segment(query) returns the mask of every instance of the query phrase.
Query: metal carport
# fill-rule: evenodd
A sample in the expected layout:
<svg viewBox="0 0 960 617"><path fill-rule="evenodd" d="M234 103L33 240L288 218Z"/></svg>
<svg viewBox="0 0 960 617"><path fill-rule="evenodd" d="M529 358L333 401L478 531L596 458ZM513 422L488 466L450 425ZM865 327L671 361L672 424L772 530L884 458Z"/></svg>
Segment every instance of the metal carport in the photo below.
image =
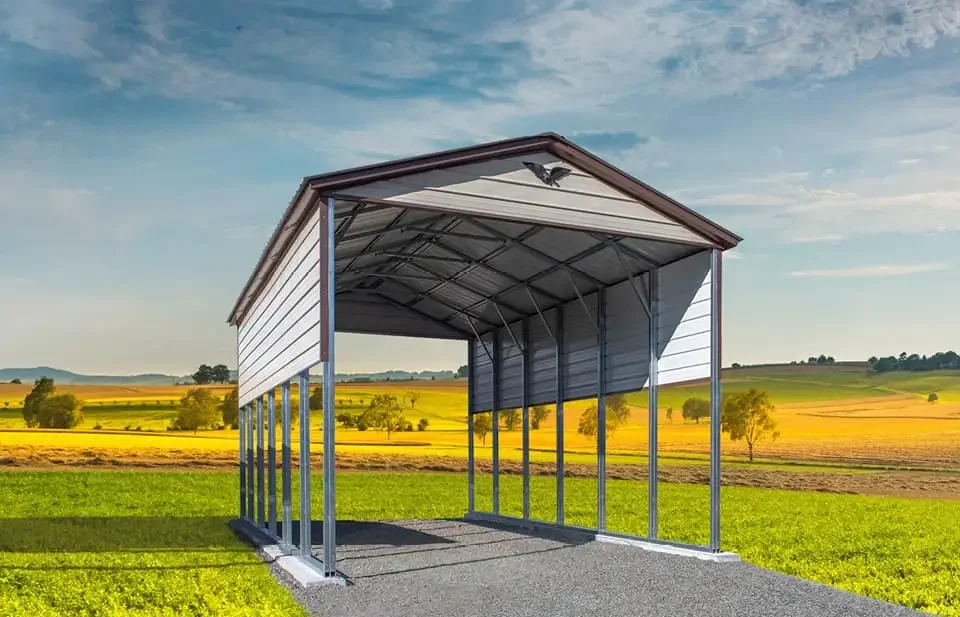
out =
<svg viewBox="0 0 960 617"><path fill-rule="evenodd" d="M632 542L651 548L722 560L719 523L720 451L719 407L721 254L742 239L558 135L549 133L507 140L304 178L271 238L227 320L238 328L238 383L240 399L240 522L276 542L295 570L315 573L314 580L337 580L334 445L335 428L334 339L337 331L465 340L469 346L468 517L509 521L499 512L498 411L521 407L523 434L523 516L517 522L532 524L529 508L529 407L538 404L556 403L557 526L563 526L563 401L597 396L597 539ZM710 546L681 545L657 539L657 386L706 379L711 383L710 490ZM605 396L644 388L649 391L649 528L645 538L609 533L605 524ZM323 363L323 551L319 561L312 552L311 524L298 525L299 539L292 536L290 379L298 379L301 394L308 390L308 368ZM493 512L475 511L473 415L492 410ZM310 436L308 396L300 396L300 520L310 521ZM277 388L281 388L281 517L277 517L274 438Z"/></svg>

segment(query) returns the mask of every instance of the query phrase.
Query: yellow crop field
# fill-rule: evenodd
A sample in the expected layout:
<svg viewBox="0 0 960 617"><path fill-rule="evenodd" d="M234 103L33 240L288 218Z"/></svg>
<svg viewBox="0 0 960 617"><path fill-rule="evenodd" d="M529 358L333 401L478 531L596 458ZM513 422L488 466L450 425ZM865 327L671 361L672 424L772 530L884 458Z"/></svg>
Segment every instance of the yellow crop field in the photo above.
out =
<svg viewBox="0 0 960 617"><path fill-rule="evenodd" d="M775 442L761 442L755 451L759 462L828 464L849 466L874 465L923 469L960 468L960 372L904 373L876 377L861 370L781 369L745 369L724 374L724 392L756 387L768 391L777 407L776 417L781 435ZM237 434L232 430L200 431L195 435L165 430L177 411L173 405L189 387L58 386L58 391L72 392L87 402L84 424L70 431L24 430L18 407L31 386L0 383L0 449L20 454L86 452L93 456L135 456L139 452L168 453L194 460L207 455L225 461L236 452ZM425 431L386 433L382 431L337 427L338 455L360 457L373 455L466 458L466 383L462 380L439 381L356 383L337 383L336 410L359 413L375 394L391 394L404 402L404 417L415 425L422 418L430 423ZM708 451L709 424L682 420L680 410L686 397L708 395L705 384L662 389L658 413L659 451L665 465L702 464ZM627 395L631 418L608 438L608 463L645 465L648 448L647 395L643 392ZM594 400L566 402L564 434L566 460L572 463L596 464L595 439L577 433L580 415ZM530 436L532 462L548 464L555 459L556 417L551 405L549 417ZM521 429L500 427L500 453L504 461L521 459ZM724 459L734 462L746 456L745 445L722 438ZM477 460L490 460L492 440L488 434L486 441L476 440ZM312 440L320 449L320 413L312 414ZM925 393L937 390L940 400L928 404ZM211 386L219 397L228 392L229 386ZM414 405L409 404L409 392L420 394Z"/></svg>

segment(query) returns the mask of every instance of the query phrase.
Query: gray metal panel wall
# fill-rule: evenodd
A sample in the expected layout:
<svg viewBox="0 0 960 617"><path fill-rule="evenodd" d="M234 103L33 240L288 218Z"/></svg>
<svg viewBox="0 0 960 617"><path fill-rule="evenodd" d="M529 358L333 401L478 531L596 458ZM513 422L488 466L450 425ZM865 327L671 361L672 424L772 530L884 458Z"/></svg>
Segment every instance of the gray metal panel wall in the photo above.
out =
<svg viewBox="0 0 960 617"><path fill-rule="evenodd" d="M649 333L648 318L631 284L627 282L606 289L606 390L608 394L637 390L647 386L649 375ZM640 290L649 289L648 276L634 278Z"/></svg>
<svg viewBox="0 0 960 617"><path fill-rule="evenodd" d="M502 329L499 339L500 351L499 361L500 409L520 408L522 404L522 387L523 383L522 368L522 353L515 343L513 337L522 345L523 337L523 327L521 321L510 324L512 335L506 328Z"/></svg>
<svg viewBox="0 0 960 617"><path fill-rule="evenodd" d="M658 306L660 353L658 372L660 385L710 377L710 289L709 252L704 252L660 268ZM649 324L647 316L630 282L626 281L606 289L606 362L605 385L608 394L641 390L649 384ZM596 397L598 392L597 295L592 293L583 297L590 315L577 298L563 306L564 325L562 369L564 385L563 401ZM530 329L529 346L529 404L547 404L556 402L556 367L555 344L537 314L528 319ZM521 367L519 353L506 329L500 327L501 389L501 409L521 407ZM491 365L483 347L472 341L471 350L476 366L471 401L472 412L491 410ZM556 310L543 313L552 332L555 328ZM648 288L648 276L634 278L644 294ZM515 337L522 340L522 329L519 321L511 324ZM485 335L488 347L493 351L489 335Z"/></svg>
<svg viewBox="0 0 960 617"><path fill-rule="evenodd" d="M474 377L469 389L470 398L469 403L469 408L471 412L490 410L492 405L492 383L491 360L482 344L473 338L469 345L470 358L474 369L473 373ZM485 334L483 340L487 349L493 352L491 339L493 334Z"/></svg>
<svg viewBox="0 0 960 617"><path fill-rule="evenodd" d="M564 307L564 368L565 400L573 400L596 396L598 389L597 379L598 375L597 297L595 293L584 297L584 303L576 299ZM589 309L589 316L583 305Z"/></svg>
<svg viewBox="0 0 960 617"><path fill-rule="evenodd" d="M529 323L530 334L528 354L529 370L528 398L531 405L537 405L555 402L556 398L556 347L551 334L556 337L556 310L550 310L543 313L549 327L549 332L538 315L530 318Z"/></svg>

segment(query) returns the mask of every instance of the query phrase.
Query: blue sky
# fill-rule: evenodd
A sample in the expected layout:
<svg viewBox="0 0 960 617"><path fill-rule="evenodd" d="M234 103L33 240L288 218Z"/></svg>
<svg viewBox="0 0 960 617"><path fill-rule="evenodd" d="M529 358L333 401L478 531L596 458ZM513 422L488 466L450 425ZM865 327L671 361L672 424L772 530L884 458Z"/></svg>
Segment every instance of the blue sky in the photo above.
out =
<svg viewBox="0 0 960 617"><path fill-rule="evenodd" d="M84 372L187 372L203 361L232 363L235 336L223 320L302 175L493 139L550 130L560 132L744 236L745 242L725 261L724 362L783 361L826 352L844 360L904 351L930 353L960 344L960 1L777 1L744 3L667 0L535 0L507 2L364 0L336 2L35 0L0 5L0 366L52 365ZM338 371L456 367L465 355L461 345L403 341L372 342L368 338L343 336L338 347Z"/></svg>

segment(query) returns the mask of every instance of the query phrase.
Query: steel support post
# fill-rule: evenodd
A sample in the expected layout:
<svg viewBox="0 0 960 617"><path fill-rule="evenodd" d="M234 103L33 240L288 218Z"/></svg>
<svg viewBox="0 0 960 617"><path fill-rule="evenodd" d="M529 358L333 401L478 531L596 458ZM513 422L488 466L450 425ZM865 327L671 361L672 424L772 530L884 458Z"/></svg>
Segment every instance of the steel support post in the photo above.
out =
<svg viewBox="0 0 960 617"><path fill-rule="evenodd" d="M246 470L245 417L245 408L241 407L238 411L238 425L239 467L239 494L240 506L239 510L240 518L247 518L246 475Z"/></svg>
<svg viewBox="0 0 960 617"><path fill-rule="evenodd" d="M258 527L264 527L266 522L265 485L264 426L264 419L263 398L261 394L256 401L256 461L257 469L256 473L257 489L257 523Z"/></svg>
<svg viewBox="0 0 960 617"><path fill-rule="evenodd" d="M267 452L268 504L268 529L274 535L279 537L277 518L276 485L276 428L275 389L271 388L268 394L267 405Z"/></svg>
<svg viewBox="0 0 960 617"><path fill-rule="evenodd" d="M720 399L721 395L720 380L720 329L721 325L720 312L721 290L720 279L721 258L719 249L712 249L710 273L711 277L711 349L710 376L710 548L715 552L720 552L720 484L721 480L720 459L721 440L720 417Z"/></svg>
<svg viewBox="0 0 960 617"><path fill-rule="evenodd" d="M247 447L247 508L249 520L255 522L256 513L255 500L255 473L254 450L254 413L252 404L248 404L246 407L245 427Z"/></svg>
<svg viewBox="0 0 960 617"><path fill-rule="evenodd" d="M311 510L310 465L310 433L309 400L309 372L305 370L300 373L298 393L299 403L299 432L300 436L299 451L299 461L300 483L299 487L300 507L299 527L300 533L299 543L300 555L308 558L312 556L312 546L311 527L312 523Z"/></svg>
<svg viewBox="0 0 960 617"><path fill-rule="evenodd" d="M474 345L479 344L469 340L467 345L468 353L467 365L468 369L467 374L467 392L468 402L467 429L468 451L468 466L467 470L468 482L468 504L467 511L472 514L475 510L475 467L473 397L473 391L475 374L475 364L473 359Z"/></svg>
<svg viewBox="0 0 960 617"><path fill-rule="evenodd" d="M492 367L492 428L492 491L493 513L500 514L499 450L499 424L500 382L499 362L500 356L500 343L498 330L492 330L492 343L493 351L491 369Z"/></svg>
<svg viewBox="0 0 960 617"><path fill-rule="evenodd" d="M658 360L660 355L658 330L659 326L658 312L659 282L659 275L656 269L649 271L649 314L648 318L649 330L649 345L650 349L648 377L648 489L648 539L657 539L658 535Z"/></svg>
<svg viewBox="0 0 960 617"><path fill-rule="evenodd" d="M605 302L605 288L600 288L597 292L598 348L598 369L597 442L597 475L598 479L597 526L598 530L602 531L606 530L606 378L606 325Z"/></svg>
<svg viewBox="0 0 960 617"><path fill-rule="evenodd" d="M522 497L523 501L522 512L524 519L530 519L530 463L529 456L530 440L529 383L529 321L525 318L521 323L523 344L520 350L521 356L521 388L522 410Z"/></svg>
<svg viewBox="0 0 960 617"><path fill-rule="evenodd" d="M284 544L292 546L294 542L292 527L292 487L291 416L291 389L289 380L283 383L281 387L281 512L282 519L281 537Z"/></svg>
<svg viewBox="0 0 960 617"><path fill-rule="evenodd" d="M326 342L326 360L323 366L323 498L324 508L323 517L323 567L325 576L336 576L336 571L335 446L336 415L335 410L335 327L336 269L335 246L336 242L335 201L332 197L327 202L327 229L326 256L321 256L321 263L326 265L325 271L320 274L327 277L327 297L320 300L327 303Z"/></svg>
<svg viewBox="0 0 960 617"><path fill-rule="evenodd" d="M564 525L564 473L564 380L563 347L563 313L562 305L556 308L557 323L556 328L556 407L555 411L556 429L556 491L557 495L556 506L557 510L556 515L557 524Z"/></svg>

